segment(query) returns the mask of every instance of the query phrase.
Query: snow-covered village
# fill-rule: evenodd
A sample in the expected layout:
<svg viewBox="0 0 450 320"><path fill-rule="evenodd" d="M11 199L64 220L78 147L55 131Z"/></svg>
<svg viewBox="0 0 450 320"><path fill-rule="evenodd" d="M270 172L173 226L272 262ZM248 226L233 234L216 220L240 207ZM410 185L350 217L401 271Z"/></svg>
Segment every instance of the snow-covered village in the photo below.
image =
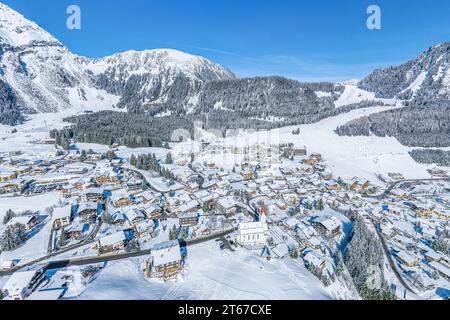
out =
<svg viewBox="0 0 450 320"><path fill-rule="evenodd" d="M169 149L148 149L148 155L119 145L107 146L71 142L67 151L55 145L54 138L45 137L31 142L33 152L16 150L1 153L0 177L1 209L1 286L4 299L31 299L118 298L155 299L187 297L228 298L234 297L278 299L299 298L358 299L361 291L357 286L371 279L363 294L375 294L369 288L383 288L383 294L398 299L445 299L448 295L450 272L446 243L450 203L450 181L445 170L430 170L427 178L408 180L399 173L380 174L375 182L362 177L344 178L333 173L324 157L313 150L288 143L236 145L229 147L224 142L180 143ZM362 278L352 278L353 267ZM191 148L193 144L197 147L195 156ZM362 260L365 270L359 270ZM131 280L135 289L129 289Z"/></svg>
<svg viewBox="0 0 450 320"><path fill-rule="evenodd" d="M103 55L76 54L41 27L12 8L17 6L26 12L31 2L0 1L0 300L4 302L20 300L179 300L366 300L441 301L450 299L450 42L441 42L426 49L422 42L395 59L404 63L364 64L365 69L354 75L348 65L337 67L327 62L302 63L289 57L268 55L271 69L260 70L268 57L253 59L221 50L191 48L196 55L172 49L115 52L112 47ZM275 65L288 63L285 70L295 68L316 73L326 67L343 74L338 77L292 76L260 76L278 71ZM215 54L257 65L257 72L242 75L244 69L229 62L237 74L211 60ZM137 48L150 47L148 43L129 43ZM105 46L111 39L88 46ZM314 47L315 40L310 38L305 47ZM345 38L353 36L353 31L344 31ZM118 29L113 36L123 42ZM347 50L335 56L348 56ZM137 41L127 34L126 40Z"/></svg>

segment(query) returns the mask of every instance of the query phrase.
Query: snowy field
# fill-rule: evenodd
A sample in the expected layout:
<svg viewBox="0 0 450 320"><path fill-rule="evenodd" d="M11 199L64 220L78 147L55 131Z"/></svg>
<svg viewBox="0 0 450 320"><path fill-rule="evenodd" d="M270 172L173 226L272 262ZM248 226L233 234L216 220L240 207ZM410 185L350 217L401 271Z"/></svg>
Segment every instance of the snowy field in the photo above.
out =
<svg viewBox="0 0 450 320"><path fill-rule="evenodd" d="M424 165L415 162L408 153L413 149L402 145L394 137L379 137L375 136L365 137L340 137L333 131L339 126L358 118L391 109L393 107L373 107L353 111L323 120L317 123L278 129L267 132L242 135L236 141L242 145L251 145L263 141L279 141L285 143L293 143L298 147L306 146L309 153L316 152L322 154L329 167L330 171L336 176L347 178L359 177L368 179L375 183L377 182L376 174L383 173L397 172L401 173L407 178L430 178L427 169L434 167L433 165ZM300 135L292 135L292 131L300 127Z"/></svg>
<svg viewBox="0 0 450 320"><path fill-rule="evenodd" d="M374 136L366 137L340 137L333 132L337 127L360 117L388 110L393 107L373 107L353 111L323 120L317 123L272 130L268 132L250 133L244 133L231 142L236 145L251 145L258 142L291 142L298 146L306 146L309 152L317 152L322 154L327 162L331 171L337 176L352 178L356 176L369 179L373 182L377 181L376 174L394 172L402 173L407 178L428 178L427 169L434 167L433 165L424 165L415 162L408 153L412 148L401 145L396 138L388 137L383 138ZM11 127L0 126L0 150L5 151L21 150L34 156L50 154L54 155L55 149L53 145L36 145L31 142L48 137L49 130L66 126L62 121L64 117L81 112L77 108L57 114L34 115L30 121L17 127L19 134L10 134ZM168 150L152 148L144 148L132 149L124 147L120 147L117 153L120 157L128 158L133 154L142 154L155 153L160 158L164 158ZM218 163L223 161L222 166L226 168L234 165L237 159L235 155L225 158L221 155L217 155L211 159L207 159ZM188 142L176 145L172 151L176 160L179 153L185 153L185 149L197 145ZM80 143L79 148L84 149L92 149L96 151L106 151L108 147L101 145ZM300 135L292 135L292 131L300 126Z"/></svg>
<svg viewBox="0 0 450 320"><path fill-rule="evenodd" d="M333 299L332 295L325 289L320 281L316 279L300 264L290 259L268 262L244 251L233 252L227 251L221 251L216 243L212 242L189 248L186 268L176 281L165 282L144 279L139 259L134 259L110 263L86 289L79 299L111 299L115 300L128 299L133 300L176 299L180 300L189 299L199 300L208 299L254 300L259 299L267 300L282 299L319 299L324 300Z"/></svg>
<svg viewBox="0 0 450 320"><path fill-rule="evenodd" d="M118 157L129 160L132 155L138 156L139 155L155 154L158 159L164 159L169 151L168 149L158 148L129 148L124 146L120 146L116 152L115 152ZM109 146L99 144L87 143L77 143L77 147L81 150L88 150L90 149L96 152L106 153L110 149Z"/></svg>
<svg viewBox="0 0 450 320"><path fill-rule="evenodd" d="M47 219L45 224L39 227L34 235L30 239L26 241L24 245L13 251L9 252L2 252L0 255L0 261L20 259L22 263L47 255L48 240L50 236L52 227L52 223ZM0 234L4 227L2 224L4 215L7 210L11 209L17 213L20 213L27 210L38 211L43 215L45 215L44 210L58 204L60 198L58 193L49 193L43 195L31 197L0 198Z"/></svg>
<svg viewBox="0 0 450 320"><path fill-rule="evenodd" d="M0 221L4 221L3 220L4 215L9 208L17 213L28 210L33 211L43 211L48 208L58 204L60 200L60 196L58 192L54 192L52 193L48 193L41 195L30 197L20 197L0 198Z"/></svg>

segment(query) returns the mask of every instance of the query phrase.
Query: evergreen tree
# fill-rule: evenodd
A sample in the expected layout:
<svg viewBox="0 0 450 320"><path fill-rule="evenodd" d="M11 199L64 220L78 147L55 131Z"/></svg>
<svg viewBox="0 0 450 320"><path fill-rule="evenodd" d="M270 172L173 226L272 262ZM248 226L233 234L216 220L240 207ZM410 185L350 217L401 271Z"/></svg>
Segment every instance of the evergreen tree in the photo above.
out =
<svg viewBox="0 0 450 320"><path fill-rule="evenodd" d="M108 225L112 225L114 224L114 220L111 214L107 213L103 215L102 218L103 223L107 224Z"/></svg>
<svg viewBox="0 0 450 320"><path fill-rule="evenodd" d="M15 224L8 227L4 232L0 239L0 251L12 251L20 247L27 239L27 233L24 226L20 224Z"/></svg>
<svg viewBox="0 0 450 320"><path fill-rule="evenodd" d="M58 243L58 247L61 248L64 246L67 240L67 234L65 228L62 228L61 231L60 237Z"/></svg>
<svg viewBox="0 0 450 320"><path fill-rule="evenodd" d="M9 221L11 221L11 219L15 216L15 212L13 210L9 209L8 209L5 214L3 221L4 226L5 225L8 224Z"/></svg>
<svg viewBox="0 0 450 320"><path fill-rule="evenodd" d="M321 199L317 202L316 207L316 209L320 211L323 211L325 209L323 199Z"/></svg>
<svg viewBox="0 0 450 320"><path fill-rule="evenodd" d="M172 164L174 163L173 158L171 153L170 152L168 153L167 154L165 163L168 164Z"/></svg>
<svg viewBox="0 0 450 320"><path fill-rule="evenodd" d="M372 232L367 227L364 221L364 219L355 212L349 212L348 215L353 220L353 225L350 240L344 252L344 262L360 294L364 292L363 289L367 287L370 277L374 274L378 274L381 278L381 283L379 284L380 288L372 288L372 290L377 290L384 291L388 289L384 287L383 270L384 253L380 242Z"/></svg>

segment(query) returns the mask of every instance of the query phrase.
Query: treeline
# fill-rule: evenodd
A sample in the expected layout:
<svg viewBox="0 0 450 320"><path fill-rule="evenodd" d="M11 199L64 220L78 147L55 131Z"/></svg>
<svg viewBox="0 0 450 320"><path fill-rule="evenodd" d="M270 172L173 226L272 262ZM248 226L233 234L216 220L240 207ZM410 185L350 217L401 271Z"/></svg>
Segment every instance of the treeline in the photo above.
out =
<svg viewBox="0 0 450 320"><path fill-rule="evenodd" d="M7 83L0 79L0 124L14 126L23 123L25 119L20 110L21 109L17 100L16 96L11 87ZM0 72L1 75L1 69Z"/></svg>
<svg viewBox="0 0 450 320"><path fill-rule="evenodd" d="M425 150L419 149L421 150L413 150L409 153L414 160L419 163L426 164L435 164L439 166L443 166L446 167L450 166L450 151L437 150L431 149Z"/></svg>
<svg viewBox="0 0 450 320"><path fill-rule="evenodd" d="M380 137L392 136L396 138L404 145L412 147L422 147L426 148L433 147L450 147L450 106L444 107L430 107L426 108L420 107L408 107L400 109L390 110L357 119L337 128L336 133L342 136L367 136L372 133Z"/></svg>
<svg viewBox="0 0 450 320"><path fill-rule="evenodd" d="M215 129L221 131L223 135L230 129L240 129L269 130L287 126L312 123L356 109L372 106L378 102L366 101L360 103L337 108L332 107L326 111L318 112L313 108L308 111L298 109L297 113L293 113L288 117L275 121L270 120L273 116L278 117L282 115L276 113L276 107L270 112L261 114L259 119L256 113L250 110L233 111L225 110L213 110L203 113L197 113L183 116L175 115L160 117L154 117L146 113L140 108L127 113L121 112L105 111L66 118L66 122L73 123L70 127L58 131L53 129L50 136L55 139L57 144L67 148L69 140L73 139L80 142L110 145L117 143L131 148L148 147L159 147L168 148L168 142L178 142L180 138L175 132L181 130L193 139L194 123L198 121L203 124L202 130Z"/></svg>
<svg viewBox="0 0 450 320"><path fill-rule="evenodd" d="M328 86L324 85L303 84L297 81L292 80L280 77L259 77L255 78L251 78L223 81L213 81L205 84L200 96L195 112L207 114L213 110L224 110L236 112L240 115L246 118L250 118L265 119L269 117L275 117L289 119L292 117L301 117L307 115L316 115L334 109L334 101L333 97L325 97L319 98L315 93L313 89L331 90L335 86L330 84Z"/></svg>
<svg viewBox="0 0 450 320"><path fill-rule="evenodd" d="M136 156L133 154L130 159L130 164L140 170L143 170L157 172L163 177L167 179L175 180L175 175L162 165L162 164L157 158L155 154L140 155ZM169 152L166 158L166 164L172 164L173 162L172 156Z"/></svg>
<svg viewBox="0 0 450 320"><path fill-rule="evenodd" d="M193 120L188 117L184 117L172 116L159 118L130 113L106 111L67 118L63 120L73 125L60 131L52 131L52 137L56 139L73 139L80 142L110 145L116 143L127 146L131 148L146 147L153 147L168 148L167 142L171 141L173 132L178 129L182 129L192 134L193 132Z"/></svg>
<svg viewBox="0 0 450 320"><path fill-rule="evenodd" d="M166 105L162 104L149 108L144 105L134 104L128 105L128 113L105 111L66 118L65 121L72 123L71 127L52 134L63 146L63 140L69 138L80 142L95 143L110 145L117 143L133 148L142 147L165 147L167 142L174 141L174 132L181 129L193 137L194 123L198 121L203 124L203 129L211 129L220 130L224 135L227 129L240 129L269 130L287 126L314 123L327 118L356 109L383 104L376 101L363 101L359 103L336 108L334 103L344 87L330 83L304 83L279 77L267 77L220 81L214 81L206 83L201 92L197 106L190 114L181 115L179 111L169 116L156 117L154 116L168 110ZM331 96L317 97L316 91L329 92Z"/></svg>

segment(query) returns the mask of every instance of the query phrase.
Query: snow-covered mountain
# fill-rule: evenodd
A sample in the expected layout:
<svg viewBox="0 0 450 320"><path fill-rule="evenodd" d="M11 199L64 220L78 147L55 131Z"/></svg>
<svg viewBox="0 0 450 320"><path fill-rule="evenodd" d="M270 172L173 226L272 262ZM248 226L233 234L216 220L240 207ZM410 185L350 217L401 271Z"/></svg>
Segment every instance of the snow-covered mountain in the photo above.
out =
<svg viewBox="0 0 450 320"><path fill-rule="evenodd" d="M398 98L404 100L410 101L411 105L443 104L450 102L450 42L433 46L424 52L417 58L399 66L392 67L377 70L360 82L358 86L362 89L376 93L377 97L386 98Z"/></svg>
<svg viewBox="0 0 450 320"><path fill-rule="evenodd" d="M111 93L122 97L118 105L125 108L159 106L160 111L169 111L177 113L181 113L194 107L203 84L211 81L235 79L234 75L223 67L204 58L169 49L161 49L138 52L132 51L118 54L98 60L88 61L87 68L92 74L97 87ZM159 112L157 108L153 108L155 113Z"/></svg>
<svg viewBox="0 0 450 320"><path fill-rule="evenodd" d="M417 58L400 66L377 70L362 81L352 81L340 84L323 83L313 84L303 84L277 77L238 79L227 69L204 58L169 49L124 52L100 59L91 59L75 55L53 36L4 4L0 3L0 123L15 124L23 120L22 114L40 112L58 112L71 108L96 111L116 107L133 112L145 110L148 115L198 113L204 114L217 111L235 112L238 118L246 116L256 119L290 119L293 115L305 115L303 121L311 121L311 110L322 118L349 109L386 101L382 99L399 99L409 101L411 105L440 104L450 102L450 42L433 46Z"/></svg>
<svg viewBox="0 0 450 320"><path fill-rule="evenodd" d="M0 81L10 96L14 96L14 108L26 113L43 112L56 112L72 107L91 107L104 108L113 101L117 101L118 99L96 89L90 77L83 64L85 60L73 54L50 34L38 26L4 4L0 3ZM3 123L14 123L14 118Z"/></svg>
<svg viewBox="0 0 450 320"><path fill-rule="evenodd" d="M224 80L233 79L234 75L224 68L203 58L193 56L173 50L159 50L139 52L128 52L94 60L78 56L72 53L57 39L34 23L4 4L0 3L0 96L0 101L9 101L0 106L1 123L14 124L21 121L19 113L56 112L71 108L98 110L110 108L114 105L121 107L132 107L144 105L169 105L176 109L187 107L194 102L202 84L211 80Z"/></svg>

